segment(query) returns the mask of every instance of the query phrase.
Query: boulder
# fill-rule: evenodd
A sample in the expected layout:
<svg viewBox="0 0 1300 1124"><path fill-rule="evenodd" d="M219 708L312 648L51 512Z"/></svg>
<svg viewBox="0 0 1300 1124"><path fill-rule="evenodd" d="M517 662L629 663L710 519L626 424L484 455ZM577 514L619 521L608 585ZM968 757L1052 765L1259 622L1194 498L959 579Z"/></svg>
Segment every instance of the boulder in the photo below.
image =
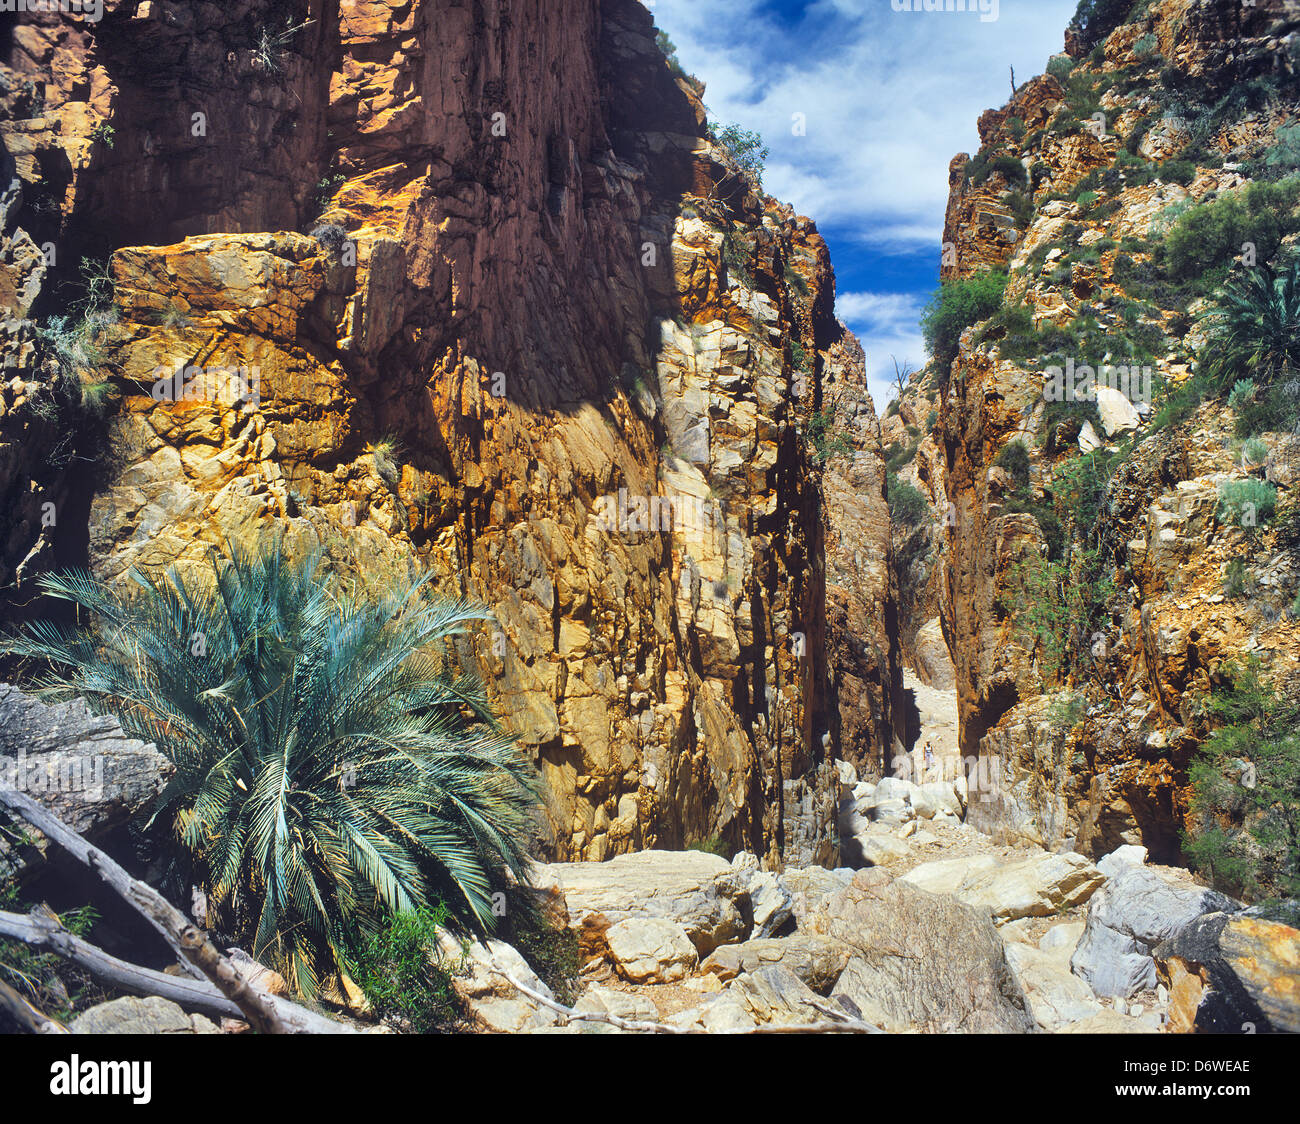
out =
<svg viewBox="0 0 1300 1124"><path fill-rule="evenodd" d="M849 959L849 951L837 942L813 933L797 933L784 938L751 940L740 944L723 946L713 952L701 965L701 971L713 974L725 981L733 979L744 972L754 972L763 967L777 965L792 972L815 992L825 995L831 991Z"/></svg>
<svg viewBox="0 0 1300 1124"><path fill-rule="evenodd" d="M1106 879L1087 858L1072 852L1057 854L1044 852L1025 859L975 873L965 880L955 893L959 899L978 908L987 908L996 923L1020 918L1049 916L1087 901Z"/></svg>
<svg viewBox="0 0 1300 1124"><path fill-rule="evenodd" d="M472 1018L487 1032L516 1033L553 1025L557 1018L555 1012L523 995L501 973L506 973L545 997L554 999L550 989L535 973L516 949L498 940L475 940L467 944L446 930L438 930L436 952L439 966L450 972L453 990L464 1003Z"/></svg>
<svg viewBox="0 0 1300 1124"><path fill-rule="evenodd" d="M1024 994L1007 961L1001 940L988 916L950 897L934 895L904 880L890 880L877 870L858 872L849 886L827 899L809 921L809 929L847 946L851 957L830 996L849 1000L865 1020L890 1031L961 1029L973 1032L1022 1032L1034 1028Z"/></svg>
<svg viewBox="0 0 1300 1124"><path fill-rule="evenodd" d="M1154 1034L1159 1032L1155 1027L1138 1019L1103 1007L1099 1012L1061 1028L1059 1033L1070 1034L1106 1035L1121 1034Z"/></svg>
<svg viewBox="0 0 1300 1124"><path fill-rule="evenodd" d="M918 818L929 819L944 815L960 818L963 813L963 805L953 782L936 781L917 786L912 794L912 805Z"/></svg>
<svg viewBox="0 0 1300 1124"><path fill-rule="evenodd" d="M1100 1012L1103 1008L1085 983L1069 971L1069 949L1044 951L1029 944L1011 944L1006 947L1006 955L1024 991L1029 1004L1030 1012L1038 1026L1045 1031L1056 1031Z"/></svg>
<svg viewBox="0 0 1300 1124"><path fill-rule="evenodd" d="M1106 437L1111 437L1120 432L1127 432L1137 429L1141 423L1141 417L1131 401L1121 391L1105 385L1097 385L1095 393L1096 405Z"/></svg>
<svg viewBox="0 0 1300 1124"><path fill-rule="evenodd" d="M1071 959L1072 970L1100 996L1127 998L1156 985L1156 968L1152 953L1156 946L1177 934L1200 915L1212 912L1235 912L1240 904L1191 880L1187 874L1165 868L1132 866L1123 868L1095 894L1090 904L1085 931Z"/></svg>
<svg viewBox="0 0 1300 1124"><path fill-rule="evenodd" d="M819 908L827 898L843 889L853 877L852 872L833 871L822 867L789 868L779 876L780 885L791 895L793 914L798 928L803 929L808 916Z"/></svg>
<svg viewBox="0 0 1300 1124"><path fill-rule="evenodd" d="M661 1021L659 1011L652 1001L644 996L597 986L588 989L573 1006L576 1012L614 1016L628 1021L657 1023ZM608 1023L583 1020L569 1024L583 1033L629 1033Z"/></svg>
<svg viewBox="0 0 1300 1124"><path fill-rule="evenodd" d="M817 1005L827 1003L817 996L796 976L784 967L773 965L740 975L729 984L724 992L701 1008L684 1012L668 1021L680 1026L707 1030L712 1033L733 1033L749 1031L761 1026L805 1026L829 1020Z"/></svg>
<svg viewBox="0 0 1300 1124"><path fill-rule="evenodd" d="M916 867L902 876L903 880L934 894L955 894L967 879L996 868L999 863L993 855L982 854L973 856L934 861Z"/></svg>
<svg viewBox="0 0 1300 1124"><path fill-rule="evenodd" d="M1114 878L1123 868L1145 865L1148 855L1147 848L1136 845L1122 845L1099 860L1096 865L1101 872L1108 878Z"/></svg>
<svg viewBox="0 0 1300 1124"><path fill-rule="evenodd" d="M150 744L128 737L113 717L92 715L83 699L47 705L7 684L0 684L0 783L27 793L92 842L145 808L173 770L171 764ZM47 848L43 835L27 830L36 840L36 847L22 848L21 860L4 833L0 833L0 884L41 860Z"/></svg>
<svg viewBox="0 0 1300 1124"><path fill-rule="evenodd" d="M743 852L732 859L732 867L744 880L751 904L752 924L752 936L756 938L769 937L781 930L791 921L793 914L793 899L791 894L774 873L761 870L758 859L751 854Z"/></svg>
<svg viewBox="0 0 1300 1124"><path fill-rule="evenodd" d="M1085 901L1105 881L1099 871L1084 857L1073 853L1057 854L1043 852L1015 862L1003 863L990 854L945 860L919 865L903 877L908 882L934 893L951 894L970 905L987 910L996 922L1001 923L1025 917L1047 916Z"/></svg>
<svg viewBox="0 0 1300 1124"><path fill-rule="evenodd" d="M855 837L853 842L862 861L862 865L882 866L909 856L912 850L907 843L888 832L875 831L861 834Z"/></svg>
<svg viewBox="0 0 1300 1124"><path fill-rule="evenodd" d="M174 1002L155 996L141 998L129 996L102 1003L90 1008L72 1020L68 1029L75 1034L120 1034L143 1035L172 1034L211 1034L220 1033L217 1026L202 1015L187 1013Z"/></svg>
<svg viewBox="0 0 1300 1124"><path fill-rule="evenodd" d="M619 975L634 983L667 983L682 980L694 970L698 962L698 954L686 931L678 923L662 918L630 918L613 924L608 930L606 936L611 958Z"/></svg>
<svg viewBox="0 0 1300 1124"><path fill-rule="evenodd" d="M1038 941L1038 948L1043 951L1063 953L1067 962L1071 953L1081 938L1086 927L1084 922L1063 922L1050 928Z"/></svg>
<svg viewBox="0 0 1300 1124"><path fill-rule="evenodd" d="M679 924L685 931L702 957L721 944L746 939L751 932L751 906L745 880L724 858L704 852L647 850L618 856L606 862L560 863L543 868L560 883L566 902L570 923L588 960L604 957L606 949L605 932L617 922L631 918L662 918Z"/></svg>
<svg viewBox="0 0 1300 1124"><path fill-rule="evenodd" d="M1256 916L1215 913L1198 916L1154 950L1158 978L1170 992L1170 1032L1252 1033L1271 1032L1300 1033L1300 929Z"/></svg>

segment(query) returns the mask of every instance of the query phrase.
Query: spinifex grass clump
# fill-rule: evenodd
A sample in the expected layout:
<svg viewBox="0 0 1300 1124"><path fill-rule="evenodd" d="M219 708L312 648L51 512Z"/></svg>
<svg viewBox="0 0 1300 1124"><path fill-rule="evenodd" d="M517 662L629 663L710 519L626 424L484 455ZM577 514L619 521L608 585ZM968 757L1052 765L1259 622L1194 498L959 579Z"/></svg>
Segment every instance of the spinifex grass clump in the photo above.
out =
<svg viewBox="0 0 1300 1124"><path fill-rule="evenodd" d="M214 907L218 926L282 971L300 993L310 994L393 916L442 900L456 920L480 930L493 928L495 896L512 876L524 881L525 848L538 795L536 774L493 724L480 681L452 671L448 642L490 616L483 608L427 597L428 578L367 598L324 581L319 554L290 560L277 545L254 551L211 552L210 572L170 569L162 576L135 575L139 589L128 599L83 572L42 579L43 592L86 609L94 626L80 630L36 622L3 648L53 667L37 684L55 695L81 694L115 715L131 734L155 743L176 769L158 799L153 818L172 827Z"/></svg>

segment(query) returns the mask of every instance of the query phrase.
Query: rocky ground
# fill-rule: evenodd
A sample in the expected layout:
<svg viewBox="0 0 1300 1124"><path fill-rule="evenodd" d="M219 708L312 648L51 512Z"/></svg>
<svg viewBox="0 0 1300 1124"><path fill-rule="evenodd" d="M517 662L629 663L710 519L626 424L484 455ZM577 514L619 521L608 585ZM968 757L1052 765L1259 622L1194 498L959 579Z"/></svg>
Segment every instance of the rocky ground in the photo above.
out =
<svg viewBox="0 0 1300 1124"><path fill-rule="evenodd" d="M1146 863L1146 849L1126 844L1095 863L1074 852L1054 853L1021 841L1005 846L965 822L969 801L982 799L960 772L956 781L858 781L851 768L841 766L840 830L844 855L858 867L762 869L754 856L742 853L730 862L702 852L642 852L604 864L555 864L537 869L554 910L577 935L584 959L583 990L574 1010L593 1019L569 1020L541 1003L525 1002L507 980L488 983L492 953L476 950L478 991L462 990L485 1030L548 1033L619 1032L601 1016L699 1031L741 1032L854 1019L889 1032L984 1031L1165 1034L1239 1022L1300 1031L1294 991L1300 978L1300 933L1203 886L1185 870ZM953 694L923 687L908 676L923 715L922 737L955 758ZM1218 925L1215 940L1199 939L1203 961L1192 961L1184 947ZM545 985L530 973L524 984L545 994Z"/></svg>

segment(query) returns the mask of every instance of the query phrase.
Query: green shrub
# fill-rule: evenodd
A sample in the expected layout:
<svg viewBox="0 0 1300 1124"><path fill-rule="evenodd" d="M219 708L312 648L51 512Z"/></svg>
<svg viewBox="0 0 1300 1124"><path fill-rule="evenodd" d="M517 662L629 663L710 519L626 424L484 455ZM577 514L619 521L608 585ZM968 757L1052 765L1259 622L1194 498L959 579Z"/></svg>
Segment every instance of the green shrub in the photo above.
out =
<svg viewBox="0 0 1300 1124"><path fill-rule="evenodd" d="M1196 176L1197 166L1194 161L1177 159L1163 163L1159 169L1159 175L1162 180L1184 186L1190 185Z"/></svg>
<svg viewBox="0 0 1300 1124"><path fill-rule="evenodd" d="M1031 467L1029 451L1022 441L1017 440L1009 443L1001 449L994 461L995 465L1006 470L1017 488L1023 488L1029 485Z"/></svg>
<svg viewBox="0 0 1300 1124"><path fill-rule="evenodd" d="M998 271L985 271L964 279L947 281L933 294L923 313L922 328L926 344L939 367L944 383L958 351L961 332L997 312L1001 305L1008 279L1005 273Z"/></svg>
<svg viewBox="0 0 1300 1124"><path fill-rule="evenodd" d="M1245 400L1252 396L1256 385L1250 380L1237 380L1228 396L1228 406L1235 412L1240 411Z"/></svg>
<svg viewBox="0 0 1300 1124"><path fill-rule="evenodd" d="M1043 682L1048 685L1090 657L1091 636L1102 629L1108 618L1107 605L1115 586L1104 570L1098 552L1075 550L1068 559L1057 562L1041 557L1035 550L1027 549L1011 568L998 605L1012 618L1013 634L1024 650L1036 655Z"/></svg>
<svg viewBox="0 0 1300 1124"><path fill-rule="evenodd" d="M769 148L765 146L759 133L746 130L735 124L731 124L721 127L715 124L712 128L714 136L726 159L732 166L731 172L719 182L719 186L737 173L747 178L755 188L761 188Z"/></svg>
<svg viewBox="0 0 1300 1124"><path fill-rule="evenodd" d="M887 475L887 498L892 523L898 528L912 528L920 525L929 516L929 504L923 493L913 485L891 473Z"/></svg>
<svg viewBox="0 0 1300 1124"><path fill-rule="evenodd" d="M454 962L446 962L439 950L438 932L446 926L450 914L441 902L392 915L379 929L347 953L346 966L350 976L362 990L377 1018L399 1018L418 1034L449 1032L466 1024L465 1008L453 987L452 975L461 968L463 956Z"/></svg>
<svg viewBox="0 0 1300 1124"><path fill-rule="evenodd" d="M1268 445L1261 439L1253 437L1245 441L1242 450L1243 460L1250 465L1257 466L1264 464L1268 456Z"/></svg>
<svg viewBox="0 0 1300 1124"><path fill-rule="evenodd" d="M1248 373L1257 388L1254 395L1243 393L1238 408L1258 395L1258 390L1295 379L1300 371L1300 255L1296 255L1288 268L1276 273L1267 263L1249 270L1225 287L1210 310L1201 319L1206 333L1199 370L1223 391L1234 388Z"/></svg>
<svg viewBox="0 0 1300 1124"><path fill-rule="evenodd" d="M1010 155L999 155L990 159L979 153L968 167L968 177L972 187L981 187L993 174L1000 174L1009 185L1027 188L1029 184L1028 173L1020 159Z"/></svg>
<svg viewBox="0 0 1300 1124"><path fill-rule="evenodd" d="M734 856L733 849L726 844L719 835L690 841L686 844L685 850L712 854L730 861Z"/></svg>
<svg viewBox="0 0 1300 1124"><path fill-rule="evenodd" d="M1256 387L1254 391L1238 402L1234 424L1234 431L1238 437L1249 438L1261 433L1272 432L1289 432L1295 430L1300 420L1300 382L1294 378L1266 387Z"/></svg>
<svg viewBox="0 0 1300 1124"><path fill-rule="evenodd" d="M1134 42L1131 49L1134 55L1140 59L1158 53L1159 42L1157 36L1153 33L1147 33Z"/></svg>
<svg viewBox="0 0 1300 1124"><path fill-rule="evenodd" d="M1069 26L1079 39L1084 50L1094 49L1113 31L1125 22L1134 5L1133 0L1081 0Z"/></svg>
<svg viewBox="0 0 1300 1124"><path fill-rule="evenodd" d="M656 36L656 43L663 54L671 72L677 77L685 79L687 75L678 58L676 47L669 35L664 30L658 30Z"/></svg>
<svg viewBox="0 0 1300 1124"><path fill-rule="evenodd" d="M1218 726L1199 748L1190 768L1194 810L1203 826L1185 836L1184 851L1190 863L1225 891L1249 898L1262 893L1300 894L1300 714L1300 708L1264 683L1259 658L1253 655L1244 662L1227 664L1206 702L1206 712Z"/></svg>
<svg viewBox="0 0 1300 1124"><path fill-rule="evenodd" d="M721 259L726 269L729 278L733 278L747 289L752 285L750 266L752 259L752 247L746 238L731 229L724 234L721 246Z"/></svg>
<svg viewBox="0 0 1300 1124"><path fill-rule="evenodd" d="M1070 731L1083 719L1087 712L1087 697L1079 692L1067 691L1056 694L1049 705L1048 712L1048 721L1054 729L1061 731Z"/></svg>
<svg viewBox="0 0 1300 1124"><path fill-rule="evenodd" d="M506 941L518 950L538 976L548 986L559 1001L570 1005L578 999L581 988L579 981L581 958L577 936L568 926L557 922L534 903L517 901L508 914L509 931L506 935ZM731 855L723 855L730 861Z"/></svg>
<svg viewBox="0 0 1300 1124"><path fill-rule="evenodd" d="M854 446L847 433L839 428L837 414L833 407L815 411L809 416L808 435L815 452L815 458L820 464L835 456L853 454Z"/></svg>
<svg viewBox="0 0 1300 1124"><path fill-rule="evenodd" d="M0 938L0 982L5 982L45 1014L64 1023L72 1017L101 1002L116 997L103 982L87 971L51 952L38 951L22 941ZM61 911L59 919L65 929L75 937L93 939L92 931L101 918L93 907L87 906ZM44 904L39 900L25 901L15 887L0 890L0 908L8 912L25 913ZM32 843L31 838L24 835L11 841L19 843ZM0 819L0 837L11 833Z"/></svg>
<svg viewBox="0 0 1300 1124"><path fill-rule="evenodd" d="M1085 539L1099 528L1107 509L1107 497L1111 480L1124 460L1124 453L1111 453L1104 449L1097 450L1072 458L1056 468L1053 474L1053 494L1073 533L1081 539Z"/></svg>
<svg viewBox="0 0 1300 1124"><path fill-rule="evenodd" d="M1170 271L1175 279L1221 274L1242 251L1243 244L1255 244L1258 262L1266 262L1276 254L1285 236L1300 231L1300 212L1296 209L1300 194L1300 176L1275 183L1258 183L1225 193L1213 201L1172 213L1173 220L1165 236L1164 247Z"/></svg>
<svg viewBox="0 0 1300 1124"><path fill-rule="evenodd" d="M228 556L210 552L211 575L171 568L164 575L135 575L138 588L130 599L83 573L41 578L43 593L80 607L95 624L74 630L39 621L0 644L0 650L50 666L36 684L57 698L80 694L116 717L130 734L155 744L176 768L153 808L153 818L173 826L182 848L183 876L204 888L225 932L283 974L296 991L309 996L388 915L406 913L440 898L463 925L487 931L495 926L494 897L513 879L523 881L540 781L509 738L496 732L481 681L455 672L450 645L492 614L461 602L433 601L427 595L428 579L393 586L373 599L346 592L322 579L322 552L286 557L277 543L251 551L233 546Z"/></svg>
<svg viewBox="0 0 1300 1124"><path fill-rule="evenodd" d="M1219 484L1217 517L1222 523L1233 522L1247 528L1263 527L1272 520L1276 510L1277 487L1254 478L1224 480Z"/></svg>
<svg viewBox="0 0 1300 1124"><path fill-rule="evenodd" d="M1233 559L1226 565L1223 577L1223 591L1225 596L1232 599L1240 598L1245 595L1247 584L1247 572L1243 561L1239 559Z"/></svg>
<svg viewBox="0 0 1300 1124"><path fill-rule="evenodd" d="M1149 432L1154 433L1164 428L1182 424L1189 419L1204 402L1213 396L1212 391L1208 389L1204 380L1194 376L1180 383L1163 386L1157 396L1152 417L1149 426Z"/></svg>
<svg viewBox="0 0 1300 1124"><path fill-rule="evenodd" d="M1068 55L1058 55L1049 60L1045 72L1063 84L1077 65L1076 61Z"/></svg>

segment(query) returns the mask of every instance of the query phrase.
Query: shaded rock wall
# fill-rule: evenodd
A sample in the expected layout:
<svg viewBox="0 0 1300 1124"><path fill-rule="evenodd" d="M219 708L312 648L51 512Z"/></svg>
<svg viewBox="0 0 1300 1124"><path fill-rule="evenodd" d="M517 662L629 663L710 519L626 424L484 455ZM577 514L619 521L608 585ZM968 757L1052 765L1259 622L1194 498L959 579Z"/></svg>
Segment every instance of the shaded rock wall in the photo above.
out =
<svg viewBox="0 0 1300 1124"><path fill-rule="evenodd" d="M81 257L110 254L115 322L105 336L114 401L108 454L70 478L37 484L14 413L0 417L10 491L45 488L57 504L85 496L91 510L9 528L4 560L81 558L114 581L136 566L198 563L214 541L277 530L293 550L321 541L340 576L361 584L432 568L446 590L490 603L500 627L462 655L486 672L552 793L542 846L555 858L580 859L707 839L804 862L834 858L834 756L878 753L888 726L887 568L860 578L828 634L823 473L806 439L829 370L857 345L833 317L834 279L825 245L808 220L730 180L706 135L697 87L674 79L656 46L649 13L631 0L326 4L241 0L233 4L109 3L101 24L32 15L9 34L1 136L29 205L20 216L33 241L55 241L60 258L29 307L26 331L61 309L58 283L76 277ZM881 558L878 455L864 443L860 473L875 511L842 534ZM856 692L839 691L827 661L848 634L874 640ZM45 351L14 342L4 361L23 378L58 378Z"/></svg>

